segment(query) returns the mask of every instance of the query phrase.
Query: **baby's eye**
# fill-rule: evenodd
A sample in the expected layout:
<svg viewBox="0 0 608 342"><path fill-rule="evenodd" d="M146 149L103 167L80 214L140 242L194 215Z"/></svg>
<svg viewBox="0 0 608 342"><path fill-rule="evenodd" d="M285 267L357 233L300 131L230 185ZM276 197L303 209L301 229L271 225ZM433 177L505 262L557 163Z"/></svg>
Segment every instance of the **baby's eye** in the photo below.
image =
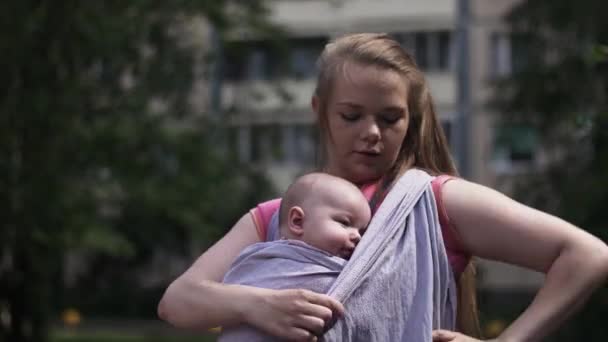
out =
<svg viewBox="0 0 608 342"><path fill-rule="evenodd" d="M347 220L343 219L337 219L336 221L340 224L344 226L349 226L350 224L351 223Z"/></svg>
<svg viewBox="0 0 608 342"><path fill-rule="evenodd" d="M342 113L340 114L342 118L346 121L354 121L358 120L361 116L361 114L356 112L351 112L353 113Z"/></svg>

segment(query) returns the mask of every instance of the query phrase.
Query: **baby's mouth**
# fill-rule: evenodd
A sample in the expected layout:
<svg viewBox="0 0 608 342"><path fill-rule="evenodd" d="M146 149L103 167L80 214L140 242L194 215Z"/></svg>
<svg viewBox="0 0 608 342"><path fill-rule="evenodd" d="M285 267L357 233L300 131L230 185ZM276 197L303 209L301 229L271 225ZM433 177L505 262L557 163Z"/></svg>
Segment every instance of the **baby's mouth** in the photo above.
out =
<svg viewBox="0 0 608 342"><path fill-rule="evenodd" d="M347 249L343 249L340 254L341 254L343 258L349 260L352 255L354 252L354 248L350 249L351 248Z"/></svg>

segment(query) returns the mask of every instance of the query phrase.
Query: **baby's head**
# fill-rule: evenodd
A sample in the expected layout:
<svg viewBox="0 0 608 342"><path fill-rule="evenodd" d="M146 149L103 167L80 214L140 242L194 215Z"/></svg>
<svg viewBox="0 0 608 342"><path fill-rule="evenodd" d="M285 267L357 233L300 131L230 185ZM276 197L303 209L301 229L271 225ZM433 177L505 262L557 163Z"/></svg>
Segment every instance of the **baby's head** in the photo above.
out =
<svg viewBox="0 0 608 342"><path fill-rule="evenodd" d="M279 226L282 236L289 239L301 240L317 248L324 250L333 255L349 258L371 218L371 212L367 201L359 189L353 184L341 178L321 173L311 173L298 178L288 189L283 197L279 215Z"/></svg>

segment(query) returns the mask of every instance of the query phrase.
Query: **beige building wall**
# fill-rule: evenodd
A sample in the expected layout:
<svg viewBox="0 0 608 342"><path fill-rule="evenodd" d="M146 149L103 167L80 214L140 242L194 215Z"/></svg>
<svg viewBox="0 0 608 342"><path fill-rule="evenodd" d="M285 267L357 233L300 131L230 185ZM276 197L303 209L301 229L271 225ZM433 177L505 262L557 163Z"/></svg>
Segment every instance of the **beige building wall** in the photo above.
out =
<svg viewBox="0 0 608 342"><path fill-rule="evenodd" d="M273 1L273 17L277 23L282 24L291 29L294 34L337 34L347 32L378 32L391 31L397 28L401 30L428 30L453 26L454 0L411 0L407 1L391 0L332 0L320 1Z"/></svg>
<svg viewBox="0 0 608 342"><path fill-rule="evenodd" d="M451 32L451 69L426 72L441 119L451 121L457 110L457 74L455 69L456 47L456 0L377 0L281 1L271 1L272 20L284 26L292 38L323 36L329 38L345 33L362 32L378 32L399 33L447 30ZM494 157L494 118L486 104L492 94L493 52L492 37L496 32L505 32L506 28L501 18L513 5L522 0L470 0L471 20L469 25L471 105L468 154L470 176L471 180L493 187L497 186L497 179L504 177L504 167L498 167ZM223 88L223 107L238 109L231 119L234 125L241 128L241 147L246 148L252 133L249 127L258 124L275 124L286 125L295 123L310 124L314 119L310 109L310 100L314 87L314 78L298 79L265 80L226 82ZM543 280L538 274L498 263L481 261L482 288L501 289L534 288ZM313 166L294 163L267 162L263 166L280 190L284 190L294 177ZM292 99L287 105L276 90L277 86L290 94Z"/></svg>
<svg viewBox="0 0 608 342"><path fill-rule="evenodd" d="M492 82L493 69L492 52L492 35L508 32L508 29L501 18L509 11L512 6L522 1L520 0L471 0L472 21L470 27L471 86L472 102L470 147L471 179L478 182L508 193L509 189L499 180L509 177L510 167L504 168L500 162L494 159L495 122L497 118L487 104L493 93ZM480 260L481 276L480 287L498 290L509 290L532 289L538 287L544 279L543 275L517 267L495 262Z"/></svg>
<svg viewBox="0 0 608 342"><path fill-rule="evenodd" d="M507 32L507 28L502 18L510 9L514 5L522 0L471 0L470 48L471 66L470 71L472 102L470 147L471 179L482 184L490 186L497 186L497 176L500 176L500 170L497 170L493 157L493 144L488 142L494 142L494 117L487 105L488 101L493 94L492 82L492 50L491 41L492 35L501 32Z"/></svg>

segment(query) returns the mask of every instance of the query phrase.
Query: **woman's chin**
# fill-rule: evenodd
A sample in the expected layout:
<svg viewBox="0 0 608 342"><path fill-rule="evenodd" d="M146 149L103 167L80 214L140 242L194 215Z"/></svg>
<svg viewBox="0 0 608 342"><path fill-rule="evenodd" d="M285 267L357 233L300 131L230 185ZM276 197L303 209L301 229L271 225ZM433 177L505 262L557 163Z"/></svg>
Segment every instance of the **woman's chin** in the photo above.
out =
<svg viewBox="0 0 608 342"><path fill-rule="evenodd" d="M384 175L377 169L359 165L352 168L349 177L350 181L356 184L364 184L368 183L373 182L379 179Z"/></svg>

